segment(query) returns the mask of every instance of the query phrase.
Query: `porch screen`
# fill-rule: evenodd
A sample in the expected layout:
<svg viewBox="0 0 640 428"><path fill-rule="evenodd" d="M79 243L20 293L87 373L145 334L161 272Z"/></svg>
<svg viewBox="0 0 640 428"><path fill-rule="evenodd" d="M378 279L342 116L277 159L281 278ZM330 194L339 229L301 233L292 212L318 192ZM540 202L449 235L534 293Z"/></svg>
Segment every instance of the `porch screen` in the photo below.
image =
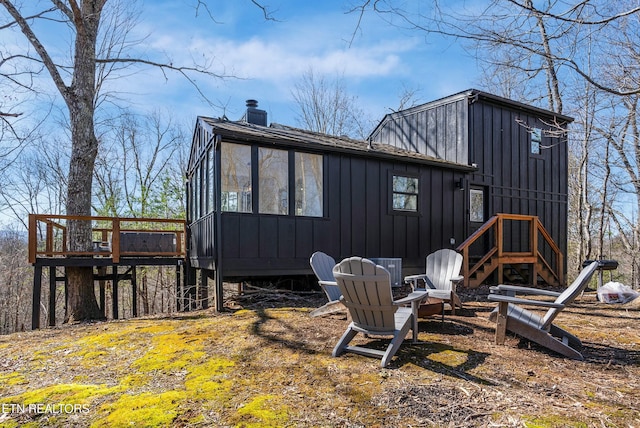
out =
<svg viewBox="0 0 640 428"><path fill-rule="evenodd" d="M295 152L295 215L319 217L323 216L323 159L321 155Z"/></svg>
<svg viewBox="0 0 640 428"><path fill-rule="evenodd" d="M252 188L251 177L251 146L229 143L223 143L221 147L221 205L222 211L245 212L252 212L252 202L251 192Z"/></svg>

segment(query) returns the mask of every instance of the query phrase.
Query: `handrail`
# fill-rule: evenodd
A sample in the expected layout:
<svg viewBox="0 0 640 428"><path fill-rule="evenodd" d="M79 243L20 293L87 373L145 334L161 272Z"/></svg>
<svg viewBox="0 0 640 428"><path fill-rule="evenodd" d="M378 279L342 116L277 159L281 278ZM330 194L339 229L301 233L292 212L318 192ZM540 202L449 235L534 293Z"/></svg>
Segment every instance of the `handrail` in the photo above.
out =
<svg viewBox="0 0 640 428"><path fill-rule="evenodd" d="M563 267L563 254L549 233L544 227L537 216L532 216L517 214L508 214L500 213L493 216L456 248L463 256L463 264L462 271L464 278L464 285L469 286L470 278L486 264L484 263L497 256L499 264L509 264L509 258L534 257L550 270L555 278L562 284L564 283ZM525 221L530 223L529 251L525 252L504 252L504 234L503 227L504 221ZM495 233L495 242L482 257L480 261L470 266L470 246L491 231ZM543 240L555 255L557 272L551 268L551 264L545 258L539 247L538 235L541 235Z"/></svg>
<svg viewBox="0 0 640 428"><path fill-rule="evenodd" d="M178 219L142 218L108 217L104 216L71 216L55 214L29 214L28 247L28 258L30 264L35 264L37 257L86 256L112 257L114 263L119 263L121 256L174 257L186 257L186 221ZM120 237L121 232L175 233L176 245L175 251L165 252L141 251L123 251L120 247ZM110 242L110 247L102 247L97 251L69 251L67 245L67 230L66 221L81 221L102 222L106 223L92 228L92 233L96 242ZM39 239L38 229L40 222L45 224L45 235Z"/></svg>

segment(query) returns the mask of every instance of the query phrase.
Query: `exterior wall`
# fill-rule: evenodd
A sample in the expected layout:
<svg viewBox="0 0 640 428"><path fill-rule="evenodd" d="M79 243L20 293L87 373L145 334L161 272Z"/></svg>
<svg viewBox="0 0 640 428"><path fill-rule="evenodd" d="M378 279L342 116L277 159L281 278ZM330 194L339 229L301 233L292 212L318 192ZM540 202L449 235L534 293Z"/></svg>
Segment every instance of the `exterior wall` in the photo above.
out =
<svg viewBox="0 0 640 428"><path fill-rule="evenodd" d="M333 153L325 153L325 195L326 199L325 217L321 218L222 212L221 216L222 224L222 269L224 277L249 276L311 274L309 259L313 251L323 251L338 260L354 255L369 257L402 257L404 274L413 273L423 270L426 255L437 248L450 247L450 238L460 243L463 237L459 226L463 213L454 209L462 203L462 195L452 189L455 179L461 177L461 173L447 170ZM420 179L419 214L394 212L391 208L391 176L392 172L417 174Z"/></svg>
<svg viewBox="0 0 640 428"><path fill-rule="evenodd" d="M468 98L459 96L443 102L433 103L388 115L384 120L383 124L377 128L370 137L373 141L388 144L412 152L419 153L461 164L468 164L469 151L468 146Z"/></svg>
<svg viewBox="0 0 640 428"><path fill-rule="evenodd" d="M567 248L567 182L568 160L566 138L543 136L541 154L535 155L531 154L530 128L553 129L554 113L473 90L462 93L386 116L370 137L374 141L461 163L477 165L477 172L466 175L464 182L464 201L454 209L468 213L470 209L469 188L484 190L485 196L485 220L497 213L537 215L565 255ZM504 242L510 251L518 251L529 246L523 238L528 235L526 226L518 224L510 224L506 234L510 242ZM461 226L466 238L482 223L473 223L465 216ZM566 128L570 118L561 116L557 119L561 127ZM483 248L478 248L478 253L484 253Z"/></svg>
<svg viewBox="0 0 640 428"><path fill-rule="evenodd" d="M530 126L545 130L550 129L551 118L542 116L534 111L530 112L485 100L480 100L470 105L469 132L471 144L470 151L470 162L477 164L478 171L468 177L469 184L487 187L489 193L488 210L490 215L497 213L508 213L538 216L564 254L567 249L567 181L568 161L566 137L552 138L543 134L542 145L548 148L542 148L539 154L531 154ZM512 242L506 242L507 247L517 251L523 243L522 237L527 234L516 225L512 225L512 229L505 234Z"/></svg>

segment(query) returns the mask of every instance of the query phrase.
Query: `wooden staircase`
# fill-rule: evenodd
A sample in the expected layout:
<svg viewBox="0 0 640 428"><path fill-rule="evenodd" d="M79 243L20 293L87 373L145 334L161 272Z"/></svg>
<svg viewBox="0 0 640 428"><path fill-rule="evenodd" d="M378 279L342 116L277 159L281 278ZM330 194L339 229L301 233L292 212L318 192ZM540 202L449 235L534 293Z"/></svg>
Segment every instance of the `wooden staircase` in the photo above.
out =
<svg viewBox="0 0 640 428"><path fill-rule="evenodd" d="M534 286L541 282L553 286L565 286L563 256L558 247L539 220L537 216L530 216L510 214L497 214L491 218L456 249L463 254L463 266L464 286L474 288L483 284L504 283L522 283ZM521 237L521 242L525 243L526 249L519 251L505 251L504 236L505 224L510 222L525 222L528 226L517 230L527 230L526 236ZM477 243L484 242L483 248L489 248L482 254L472 253L472 246L477 251Z"/></svg>

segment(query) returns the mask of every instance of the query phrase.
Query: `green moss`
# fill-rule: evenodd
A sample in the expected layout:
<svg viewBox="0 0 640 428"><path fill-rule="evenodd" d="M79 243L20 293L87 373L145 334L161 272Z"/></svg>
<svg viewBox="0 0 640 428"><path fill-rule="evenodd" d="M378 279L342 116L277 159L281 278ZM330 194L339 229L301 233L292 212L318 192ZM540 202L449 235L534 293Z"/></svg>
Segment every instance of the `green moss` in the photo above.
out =
<svg viewBox="0 0 640 428"><path fill-rule="evenodd" d="M22 375L16 372L10 372L12 373L0 374L0 389L6 385L11 386L29 384L26 378Z"/></svg>
<svg viewBox="0 0 640 428"><path fill-rule="evenodd" d="M134 388L138 388L148 384L150 377L146 374L139 373L135 373L126 376L120 380L120 385L127 389Z"/></svg>
<svg viewBox="0 0 640 428"><path fill-rule="evenodd" d="M462 365L467 362L468 357L467 353L451 350L445 350L440 352L429 355L427 358L433 361L452 367L457 367Z"/></svg>
<svg viewBox="0 0 640 428"><path fill-rule="evenodd" d="M575 428L586 428L589 426L585 423L568 419L564 417L550 415L548 416L538 417L540 416L526 418L524 423L525 427L530 428L566 428L570 427Z"/></svg>
<svg viewBox="0 0 640 428"><path fill-rule="evenodd" d="M237 426L248 427L273 427L286 425L288 420L288 411L286 406L281 406L278 402L277 397L270 395L263 395L255 397L249 402L237 410L236 415L233 419L233 423Z"/></svg>
<svg viewBox="0 0 640 428"><path fill-rule="evenodd" d="M152 339L152 347L145 355L134 362L134 366L143 372L148 372L157 371L165 373L170 373L174 371L181 370L204 358L205 354L201 351L202 346L201 341L182 334L169 333L155 336Z"/></svg>
<svg viewBox="0 0 640 428"><path fill-rule="evenodd" d="M179 407L181 402L186 399L186 393L183 391L169 391L162 393L145 393L132 395L128 394L122 395L114 402L106 404L100 407L99 412L106 415L96 421L91 426L92 428L107 427L136 426L155 427L170 426L171 422L177 417Z"/></svg>
<svg viewBox="0 0 640 428"><path fill-rule="evenodd" d="M185 387L188 392L190 397L194 399L211 399L215 397L219 399L227 396L234 383L225 375L228 369L233 367L235 363L229 360L221 358L211 358L201 364L196 365L190 369L185 381Z"/></svg>
<svg viewBox="0 0 640 428"><path fill-rule="evenodd" d="M6 402L30 404L47 403L62 403L85 404L96 397L111 394L116 392L120 392L124 389L120 387L109 387L105 385L79 384L56 384L37 389L27 391L21 394L6 398Z"/></svg>

